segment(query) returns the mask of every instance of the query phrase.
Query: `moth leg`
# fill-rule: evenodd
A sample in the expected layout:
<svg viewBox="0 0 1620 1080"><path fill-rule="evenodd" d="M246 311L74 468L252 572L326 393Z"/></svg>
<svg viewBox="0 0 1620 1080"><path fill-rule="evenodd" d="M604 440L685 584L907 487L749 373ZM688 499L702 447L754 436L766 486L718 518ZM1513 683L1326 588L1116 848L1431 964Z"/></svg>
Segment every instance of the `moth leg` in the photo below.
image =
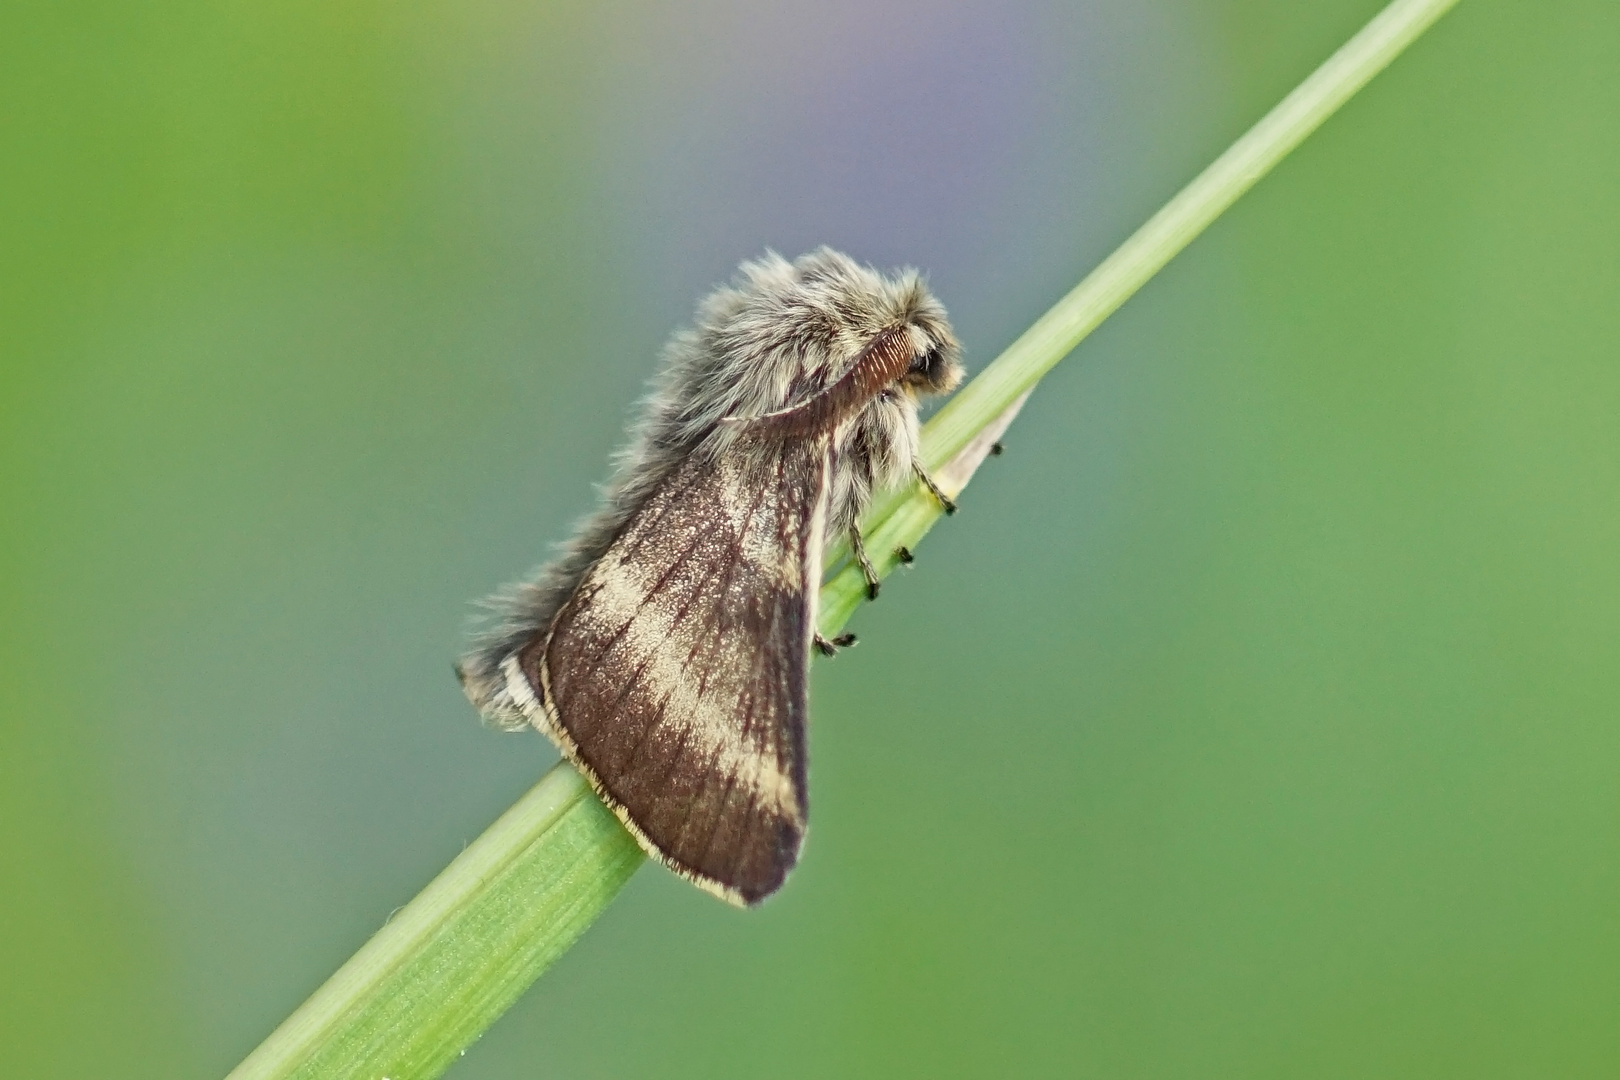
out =
<svg viewBox="0 0 1620 1080"><path fill-rule="evenodd" d="M835 656L840 648L852 646L858 641L854 634L845 632L829 640L819 633L815 634L813 640L814 648L824 656Z"/></svg>
<svg viewBox="0 0 1620 1080"><path fill-rule="evenodd" d="M913 460L913 470L918 479L939 502L947 515L954 514L957 509L956 503L942 491L934 480L918 461Z"/></svg>
<svg viewBox="0 0 1620 1080"><path fill-rule="evenodd" d="M849 536L852 552L860 568L866 583L869 600L874 600L879 596L880 580L875 569L866 552L863 538L858 525L852 525L849 530Z"/></svg>

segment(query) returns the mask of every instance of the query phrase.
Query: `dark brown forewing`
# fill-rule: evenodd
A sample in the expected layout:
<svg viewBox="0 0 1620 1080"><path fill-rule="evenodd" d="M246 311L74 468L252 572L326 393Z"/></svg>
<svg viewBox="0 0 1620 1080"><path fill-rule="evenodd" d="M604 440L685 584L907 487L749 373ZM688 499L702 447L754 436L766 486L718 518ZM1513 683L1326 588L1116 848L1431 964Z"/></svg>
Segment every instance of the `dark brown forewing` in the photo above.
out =
<svg viewBox="0 0 1620 1080"><path fill-rule="evenodd" d="M758 417L733 420L751 430L780 437L810 438L828 433L860 411L873 397L906 374L915 357L909 332L905 326L893 326L879 333L857 355L848 370L829 386L797 405Z"/></svg>
<svg viewBox="0 0 1620 1080"><path fill-rule="evenodd" d="M806 823L807 666L812 633L827 452L825 439L770 441L767 446L749 439L719 459L694 454L673 471L584 578L555 621L549 638L522 656L523 669L542 691L549 715L570 754L641 840L670 865L731 900L752 903L777 889L797 859Z"/></svg>

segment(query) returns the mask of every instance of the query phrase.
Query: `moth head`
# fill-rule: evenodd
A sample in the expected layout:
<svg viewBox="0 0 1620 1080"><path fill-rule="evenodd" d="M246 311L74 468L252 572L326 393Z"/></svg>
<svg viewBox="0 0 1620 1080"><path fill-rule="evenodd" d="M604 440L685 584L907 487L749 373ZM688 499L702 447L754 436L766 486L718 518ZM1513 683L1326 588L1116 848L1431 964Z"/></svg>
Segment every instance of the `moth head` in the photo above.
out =
<svg viewBox="0 0 1620 1080"><path fill-rule="evenodd" d="M908 269L886 276L826 247L790 262L773 254L741 266L737 283L712 295L701 310L695 343L702 346L699 356L712 359L700 373L711 390L702 400L719 414L721 431L749 429L791 437L830 430L854 417L868 402L896 394L914 402L919 395L948 392L961 380L960 348L942 307L917 271Z"/></svg>
<svg viewBox="0 0 1620 1080"><path fill-rule="evenodd" d="M839 376L886 331L903 331L912 352L904 374L895 381L922 392L935 393L951 390L961 378L960 348L943 307L916 268L905 268L885 275L825 246L789 263L781 259L744 265L756 295L784 336L782 344L829 380ZM766 278L765 269L775 270L776 277Z"/></svg>
<svg viewBox="0 0 1620 1080"><path fill-rule="evenodd" d="M941 394L953 390L961 381L963 371L959 358L959 349L952 340L948 346L933 343L931 339L917 347L911 365L899 381L916 393Z"/></svg>
<svg viewBox="0 0 1620 1080"><path fill-rule="evenodd" d="M912 396L945 393L955 388L962 379L961 348L947 319L944 309L915 270L904 270L892 278L881 279L882 289L874 298L872 309L885 323L885 329L901 331L909 347L909 362L894 384Z"/></svg>

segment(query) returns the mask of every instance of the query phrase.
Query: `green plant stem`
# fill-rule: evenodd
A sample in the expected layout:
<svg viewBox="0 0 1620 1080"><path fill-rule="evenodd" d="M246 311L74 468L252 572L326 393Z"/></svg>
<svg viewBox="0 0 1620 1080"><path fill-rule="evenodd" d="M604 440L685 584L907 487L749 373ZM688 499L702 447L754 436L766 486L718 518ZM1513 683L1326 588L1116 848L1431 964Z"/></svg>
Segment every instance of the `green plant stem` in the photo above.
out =
<svg viewBox="0 0 1620 1080"><path fill-rule="evenodd" d="M922 461L931 470L956 455L982 427L1030 389L1080 342L1311 133L1458 1L1454 0L1394 0L1042 316L936 413L922 432ZM865 519L868 533L878 529L903 506L912 515L928 510L927 494L909 489L878 499ZM840 540L829 550L827 565L838 570L831 582L839 595L823 609L843 608L845 594L858 594L865 585L857 570L847 564L848 546ZM869 542L868 549L888 551L890 539L903 545L910 530L896 529Z"/></svg>
<svg viewBox="0 0 1620 1080"><path fill-rule="evenodd" d="M1452 6L1458 0L1395 0L1141 227L944 406L929 423L922 447L926 464L935 464L953 457L987 421L1028 390L1106 318Z"/></svg>
<svg viewBox="0 0 1620 1080"><path fill-rule="evenodd" d="M419 1080L438 1076L590 925L644 860L637 846L571 767L562 762L468 848L230 1074L231 1080L301 1077ZM1032 326L938 412L923 431L922 458L948 495L960 492L1038 380L1250 187L1457 1L1395 0ZM920 488L891 495L874 506L864 525L880 574L893 570L896 547L914 547L941 514L940 505ZM827 559L834 572L821 590L820 629L831 637L860 604L865 584L838 544Z"/></svg>
<svg viewBox="0 0 1620 1080"><path fill-rule="evenodd" d="M439 1076L596 918L645 859L639 847L572 768L562 761L471 844L231 1073L229 1080L284 1078L425 1078Z"/></svg>

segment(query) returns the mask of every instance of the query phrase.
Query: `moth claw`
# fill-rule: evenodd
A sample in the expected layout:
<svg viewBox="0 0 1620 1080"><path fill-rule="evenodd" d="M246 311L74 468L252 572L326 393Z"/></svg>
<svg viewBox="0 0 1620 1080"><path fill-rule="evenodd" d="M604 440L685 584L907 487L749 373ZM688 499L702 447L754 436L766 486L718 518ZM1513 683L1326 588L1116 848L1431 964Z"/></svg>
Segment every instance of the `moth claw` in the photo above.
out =
<svg viewBox="0 0 1620 1080"><path fill-rule="evenodd" d="M999 441L995 441L990 448L990 454L993 456L1001 456L1004 452L1004 445Z"/></svg>
<svg viewBox="0 0 1620 1080"><path fill-rule="evenodd" d="M867 555L861 533L858 526L852 526L848 532L853 555L859 566L867 586L868 601L878 598L880 583L876 570Z"/></svg>
<svg viewBox="0 0 1620 1080"><path fill-rule="evenodd" d="M916 560L911 551L906 546L899 546L894 549L893 554L900 564L909 566Z"/></svg>
<svg viewBox="0 0 1620 1080"><path fill-rule="evenodd" d="M835 656L840 649L856 644L857 638L853 633L843 633L829 640L817 632L813 638L813 647L822 655L830 657Z"/></svg>
<svg viewBox="0 0 1620 1080"><path fill-rule="evenodd" d="M957 511L957 504L941 490L930 474L918 463L914 459L913 464L913 470L917 478L921 482L940 504L945 514L950 516Z"/></svg>

